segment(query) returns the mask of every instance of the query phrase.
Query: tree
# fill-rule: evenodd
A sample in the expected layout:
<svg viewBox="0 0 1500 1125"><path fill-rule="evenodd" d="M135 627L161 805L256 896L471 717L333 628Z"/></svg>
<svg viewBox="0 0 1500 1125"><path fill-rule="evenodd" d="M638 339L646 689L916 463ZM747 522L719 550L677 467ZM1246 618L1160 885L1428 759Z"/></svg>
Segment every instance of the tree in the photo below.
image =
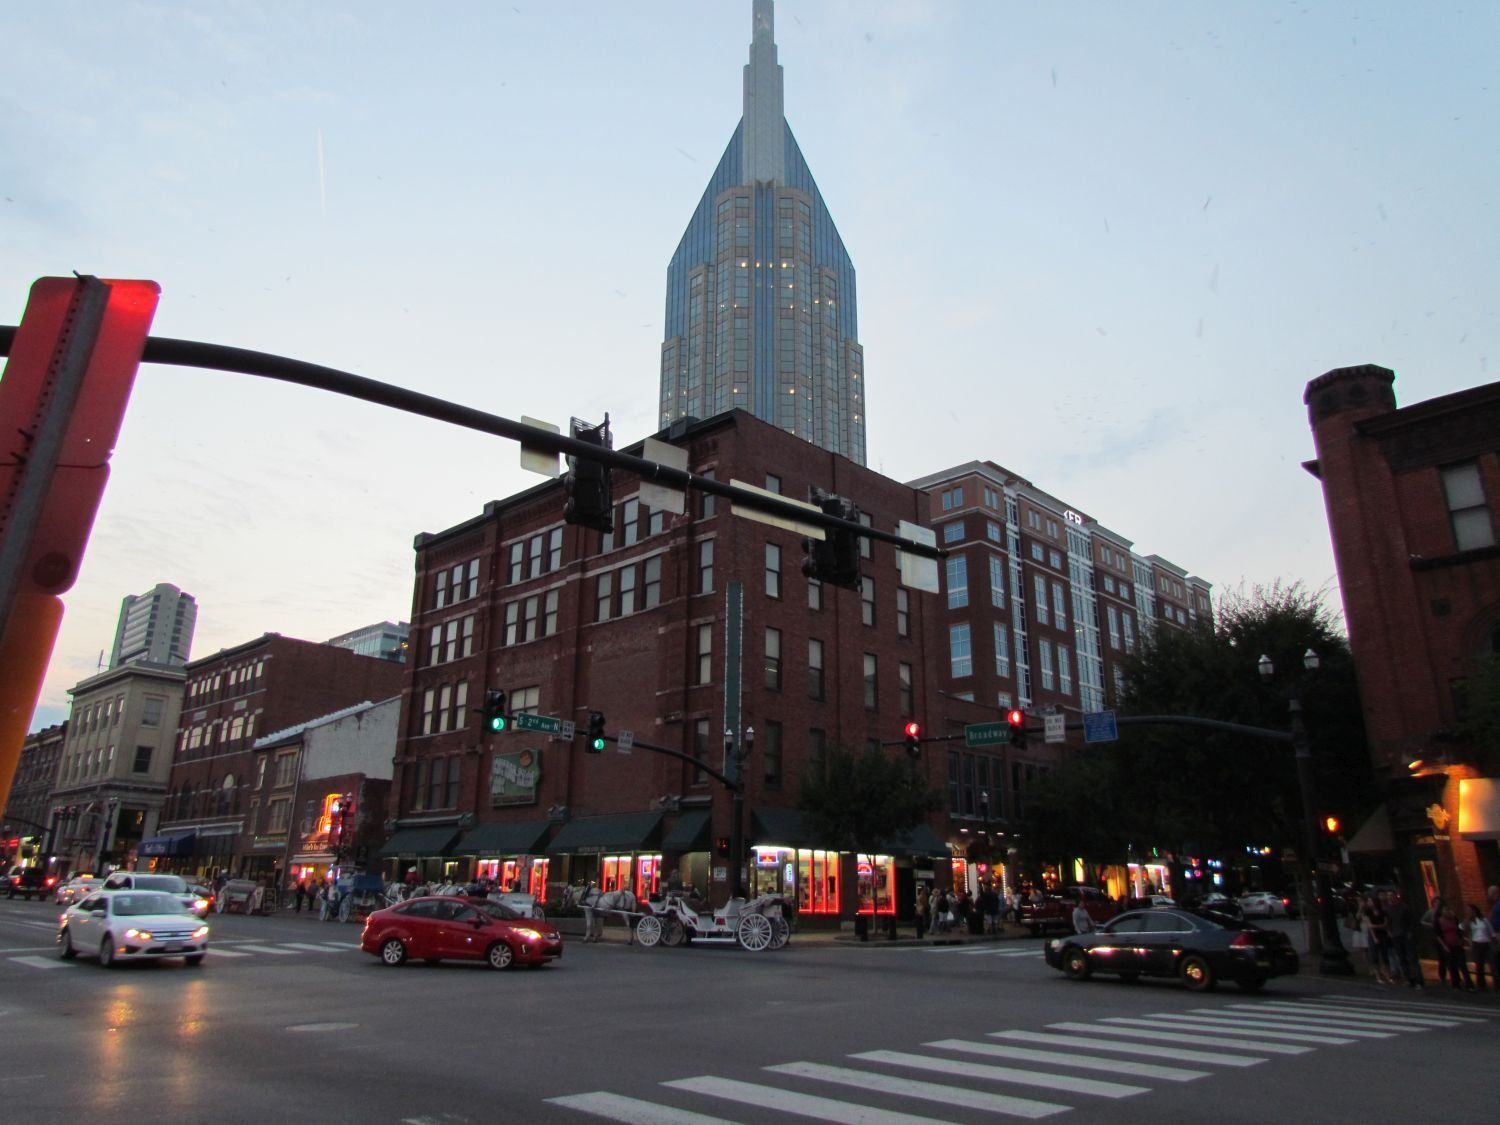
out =
<svg viewBox="0 0 1500 1125"><path fill-rule="evenodd" d="M799 798L799 809L805 814L816 837L834 848L870 857L893 847L902 837L923 822L928 812L936 807L936 797L908 759L892 757L872 747L857 755L844 747L831 747L825 756L822 770L804 775Z"/></svg>

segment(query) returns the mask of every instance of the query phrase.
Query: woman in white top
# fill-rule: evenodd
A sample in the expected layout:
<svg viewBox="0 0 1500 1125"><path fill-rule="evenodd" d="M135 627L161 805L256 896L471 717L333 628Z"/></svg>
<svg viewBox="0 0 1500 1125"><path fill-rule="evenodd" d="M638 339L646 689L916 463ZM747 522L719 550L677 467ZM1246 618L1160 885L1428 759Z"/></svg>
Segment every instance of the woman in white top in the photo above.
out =
<svg viewBox="0 0 1500 1125"><path fill-rule="evenodd" d="M1474 966L1475 985L1478 991L1484 991L1486 987L1486 970L1494 938L1494 934L1490 924L1484 913L1475 904L1467 905L1464 926L1465 935L1469 938ZM1500 988L1500 977L1496 977L1495 986Z"/></svg>

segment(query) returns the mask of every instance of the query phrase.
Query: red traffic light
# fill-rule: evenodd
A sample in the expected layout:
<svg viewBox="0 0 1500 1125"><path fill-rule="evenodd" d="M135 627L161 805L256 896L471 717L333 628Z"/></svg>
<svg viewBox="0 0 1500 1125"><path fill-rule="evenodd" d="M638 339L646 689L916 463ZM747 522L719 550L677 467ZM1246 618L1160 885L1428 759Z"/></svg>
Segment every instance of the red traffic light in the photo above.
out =
<svg viewBox="0 0 1500 1125"><path fill-rule="evenodd" d="M921 733L921 725L917 722L913 721L905 724L904 731L905 735L909 738L919 738Z"/></svg>
<svg viewBox="0 0 1500 1125"><path fill-rule="evenodd" d="M1025 712L1020 709L1010 709L1006 715L1006 722L1013 728L1020 729L1024 728L1026 719Z"/></svg>

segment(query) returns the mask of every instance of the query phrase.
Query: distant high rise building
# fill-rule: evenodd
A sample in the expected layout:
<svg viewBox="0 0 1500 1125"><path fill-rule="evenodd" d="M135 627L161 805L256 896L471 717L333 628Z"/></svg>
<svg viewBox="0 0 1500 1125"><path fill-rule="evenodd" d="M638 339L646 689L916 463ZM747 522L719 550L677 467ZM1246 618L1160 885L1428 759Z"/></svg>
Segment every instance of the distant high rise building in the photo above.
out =
<svg viewBox="0 0 1500 1125"><path fill-rule="evenodd" d="M123 601L109 663L111 669L125 663L143 660L158 664L183 666L189 659L196 620L196 600L173 585L163 582L141 596L126 596Z"/></svg>
<svg viewBox="0 0 1500 1125"><path fill-rule="evenodd" d="M361 655L399 662L405 662L410 630L409 622L395 623L386 621L355 630L329 639L328 644L347 649Z"/></svg>
<svg viewBox="0 0 1500 1125"><path fill-rule="evenodd" d="M832 219L783 113L783 80L773 37L773 0L754 0L750 60L744 71L743 114L669 264L660 389L660 420L663 428L684 417L705 417L738 407L790 433L861 464L867 463L863 352L857 338L855 271Z"/></svg>

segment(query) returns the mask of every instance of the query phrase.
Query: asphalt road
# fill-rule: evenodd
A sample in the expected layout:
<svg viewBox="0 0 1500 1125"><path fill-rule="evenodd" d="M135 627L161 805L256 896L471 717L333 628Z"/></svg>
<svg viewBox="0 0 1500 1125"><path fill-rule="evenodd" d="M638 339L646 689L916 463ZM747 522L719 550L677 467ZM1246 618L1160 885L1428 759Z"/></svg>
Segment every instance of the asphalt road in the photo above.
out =
<svg viewBox="0 0 1500 1125"><path fill-rule="evenodd" d="M1081 1122L1310 1121L1482 1120L1494 1113L1493 1066L1500 1040L1500 1008L1491 996L1398 989L1304 974L1251 996L1232 988L1194 995L1169 982L1069 982L1043 964L1037 938L943 948L797 941L779 952L570 943L559 965L500 973L475 965L385 967L357 949L358 927L295 917L214 916L211 953L200 969L169 962L102 969L92 962L60 962L52 944L58 907L0 900L0 1121L41 1125L102 1119L162 1122L353 1122L451 1125L468 1122L758 1122L790 1116L843 1122L970 1122L1055 1116Z"/></svg>

